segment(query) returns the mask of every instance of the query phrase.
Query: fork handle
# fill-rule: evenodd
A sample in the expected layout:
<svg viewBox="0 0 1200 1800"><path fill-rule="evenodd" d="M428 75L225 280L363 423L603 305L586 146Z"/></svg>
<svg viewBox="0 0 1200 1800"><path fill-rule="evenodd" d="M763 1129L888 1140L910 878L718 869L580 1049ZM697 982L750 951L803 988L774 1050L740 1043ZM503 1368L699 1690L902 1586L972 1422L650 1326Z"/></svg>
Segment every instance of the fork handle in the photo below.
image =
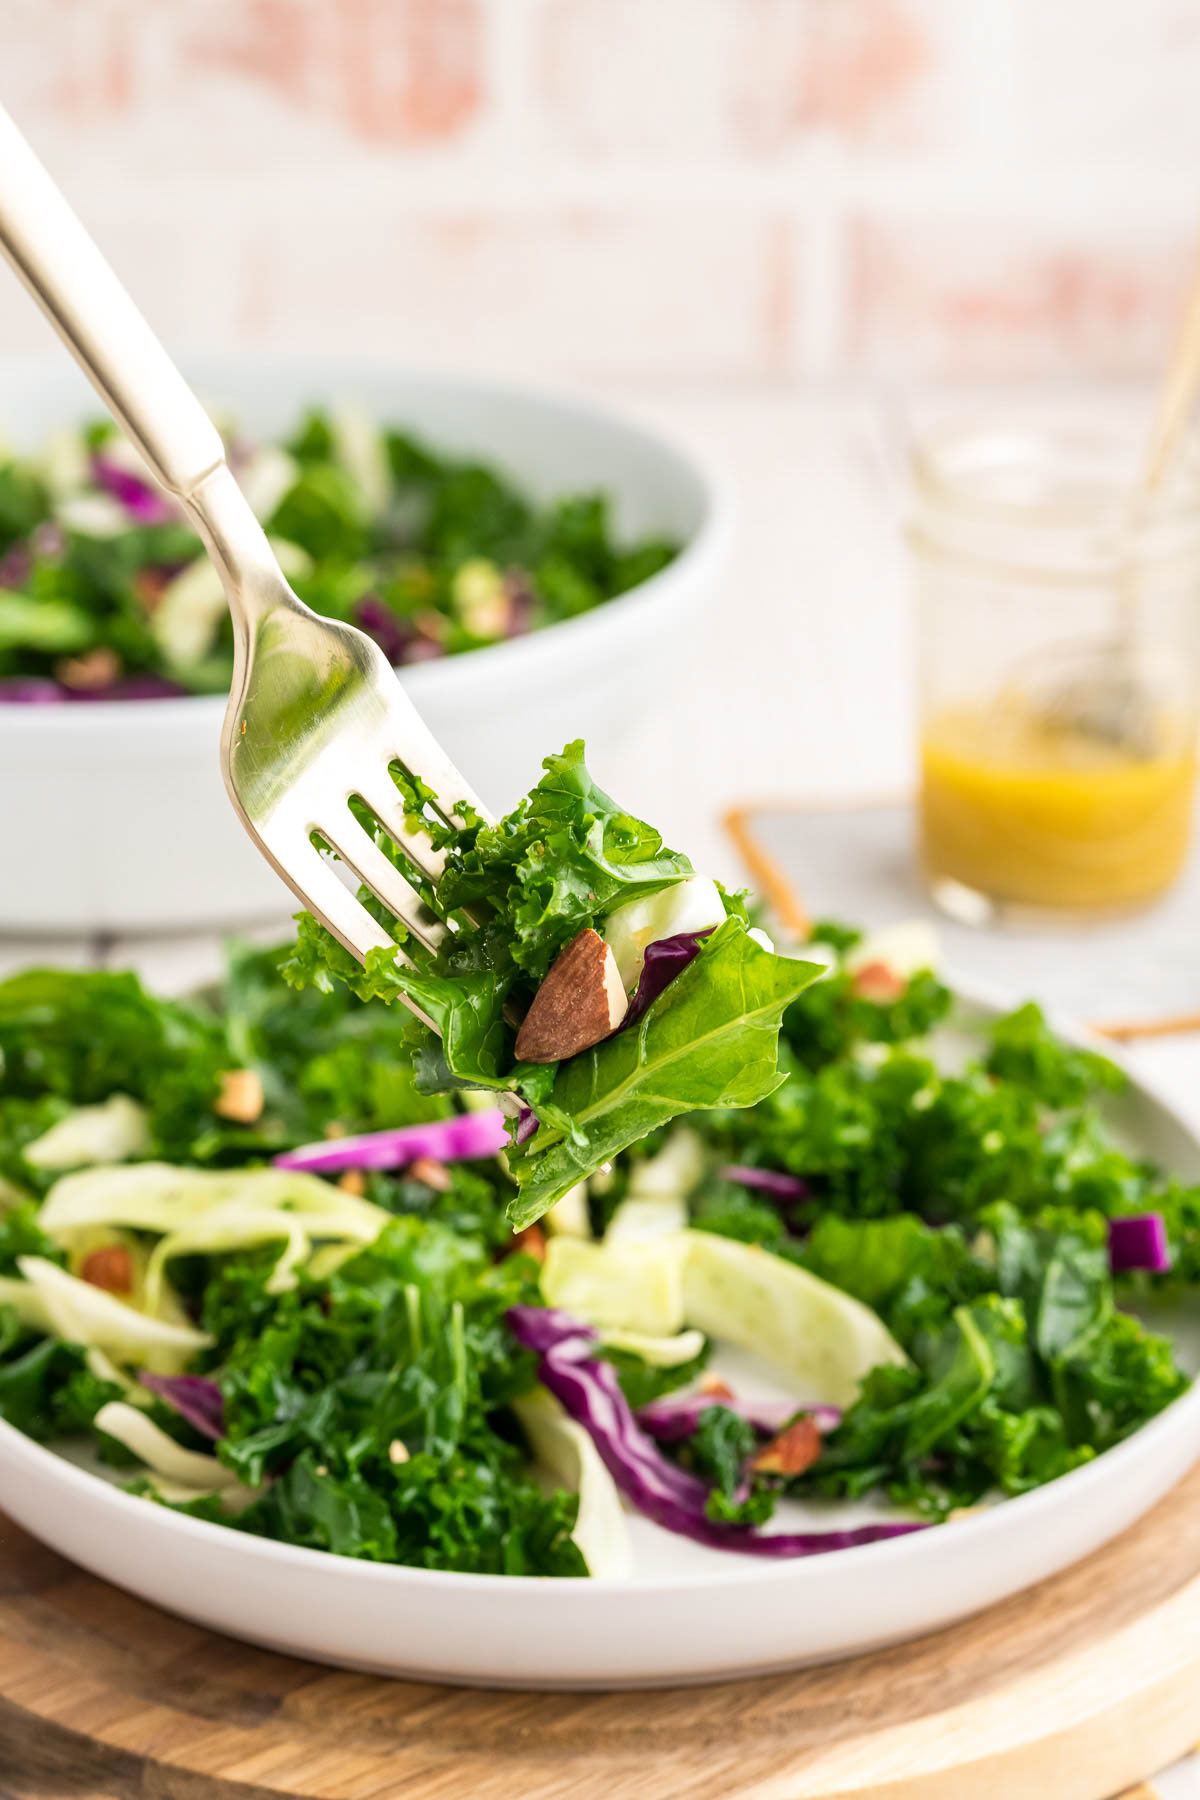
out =
<svg viewBox="0 0 1200 1800"><path fill-rule="evenodd" d="M162 485L182 498L191 499L205 479L224 462L224 449L218 432L102 254L7 112L0 106L0 246Z"/></svg>

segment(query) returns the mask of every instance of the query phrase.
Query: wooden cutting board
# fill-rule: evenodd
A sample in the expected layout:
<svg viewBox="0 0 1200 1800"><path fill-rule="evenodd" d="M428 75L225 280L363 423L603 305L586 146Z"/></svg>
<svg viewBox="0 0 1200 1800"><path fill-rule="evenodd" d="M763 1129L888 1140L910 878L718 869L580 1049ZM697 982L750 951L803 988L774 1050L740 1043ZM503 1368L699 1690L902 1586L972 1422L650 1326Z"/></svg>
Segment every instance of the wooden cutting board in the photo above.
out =
<svg viewBox="0 0 1200 1800"><path fill-rule="evenodd" d="M918 1642L824 1668L704 1688L604 1695L474 1692L339 1672L239 1644L168 1616L72 1566L0 1517L0 1800L373 1800L899 1800L1103 1800L1177 1759L1200 1737L1200 1468L1138 1526L1070 1571L968 1622Z"/></svg>

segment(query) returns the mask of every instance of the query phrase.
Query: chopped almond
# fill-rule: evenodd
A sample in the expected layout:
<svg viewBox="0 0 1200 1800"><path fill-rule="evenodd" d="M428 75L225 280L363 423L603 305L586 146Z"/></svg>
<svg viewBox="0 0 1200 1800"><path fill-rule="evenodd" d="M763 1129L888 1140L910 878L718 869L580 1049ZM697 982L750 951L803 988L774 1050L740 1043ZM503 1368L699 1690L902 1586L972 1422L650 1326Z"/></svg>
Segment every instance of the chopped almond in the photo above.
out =
<svg viewBox="0 0 1200 1800"><path fill-rule="evenodd" d="M811 1417L804 1416L794 1422L768 1444L752 1459L751 1466L757 1473L774 1474L788 1477L801 1474L816 1462L821 1452L821 1435Z"/></svg>
<svg viewBox="0 0 1200 1800"><path fill-rule="evenodd" d="M138 572L133 577L132 586L134 597L147 614L152 614L161 603L164 591L172 578L169 572L160 568L149 567Z"/></svg>
<svg viewBox="0 0 1200 1800"><path fill-rule="evenodd" d="M362 1197L366 1190L366 1177L364 1171L360 1169L348 1169L340 1176L336 1185L342 1191L356 1197Z"/></svg>
<svg viewBox="0 0 1200 1800"><path fill-rule="evenodd" d="M419 1181L436 1192L447 1192L452 1185L452 1175L446 1166L435 1158L430 1156L422 1156L415 1159L406 1171L407 1177Z"/></svg>
<svg viewBox="0 0 1200 1800"><path fill-rule="evenodd" d="M857 970L852 979L853 990L858 997L880 1004L890 1003L901 996L908 985L906 979L885 962L880 960L867 963Z"/></svg>
<svg viewBox="0 0 1200 1800"><path fill-rule="evenodd" d="M569 1057L589 1048L611 1034L626 1013L628 1002L613 952L596 931L586 927L563 949L540 985L518 1033L515 1047L518 1060L546 1063Z"/></svg>
<svg viewBox="0 0 1200 1800"><path fill-rule="evenodd" d="M727 1400L735 1398L733 1391L726 1382L716 1375L706 1375L700 1385L700 1392L706 1396L718 1400Z"/></svg>
<svg viewBox="0 0 1200 1800"><path fill-rule="evenodd" d="M76 657L64 658L55 667L55 675L63 685L77 691L94 691L110 687L121 675L123 666L119 656L110 646L98 646Z"/></svg>
<svg viewBox="0 0 1200 1800"><path fill-rule="evenodd" d="M80 1277L87 1283L114 1294L127 1295L133 1291L133 1269L130 1251L122 1245L112 1245L94 1250L85 1257L80 1267Z"/></svg>
<svg viewBox="0 0 1200 1800"><path fill-rule="evenodd" d="M414 623L423 636L437 644L444 644L447 640L451 622L442 614L434 610L419 610L413 615Z"/></svg>
<svg viewBox="0 0 1200 1800"><path fill-rule="evenodd" d="M539 1262L544 1262L546 1254L546 1238L539 1225L535 1223L514 1234L512 1242L512 1250L516 1253L523 1253L531 1256Z"/></svg>
<svg viewBox="0 0 1200 1800"><path fill-rule="evenodd" d="M395 1438L388 1446L388 1459L394 1465L402 1465L411 1459L409 1450L403 1441Z"/></svg>
<svg viewBox="0 0 1200 1800"><path fill-rule="evenodd" d="M235 1122L252 1123L260 1118L265 1103L261 1077L255 1069L224 1071L220 1076L220 1090L212 1110L219 1116Z"/></svg>

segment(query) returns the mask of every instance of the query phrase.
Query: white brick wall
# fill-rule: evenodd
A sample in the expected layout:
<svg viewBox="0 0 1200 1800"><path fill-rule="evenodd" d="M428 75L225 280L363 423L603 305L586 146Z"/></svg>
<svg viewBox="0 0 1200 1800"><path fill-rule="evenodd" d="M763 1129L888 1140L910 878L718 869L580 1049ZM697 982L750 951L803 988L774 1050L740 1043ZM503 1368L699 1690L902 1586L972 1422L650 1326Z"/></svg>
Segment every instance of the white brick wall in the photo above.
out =
<svg viewBox="0 0 1200 1800"><path fill-rule="evenodd" d="M1200 230L1200 4L1192 0L711 0L0 0L0 90L166 334L173 339L356 345L405 355L596 375L746 378L783 375L1142 374L1159 361ZM0 344L40 343L45 333L16 287L0 282Z"/></svg>

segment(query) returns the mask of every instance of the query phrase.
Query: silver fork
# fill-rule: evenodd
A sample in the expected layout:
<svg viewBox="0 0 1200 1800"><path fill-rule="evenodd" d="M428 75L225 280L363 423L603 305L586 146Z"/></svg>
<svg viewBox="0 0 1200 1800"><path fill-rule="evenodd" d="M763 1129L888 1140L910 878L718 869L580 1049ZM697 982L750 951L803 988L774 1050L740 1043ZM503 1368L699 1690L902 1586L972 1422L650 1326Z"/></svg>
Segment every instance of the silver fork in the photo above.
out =
<svg viewBox="0 0 1200 1800"><path fill-rule="evenodd" d="M395 941L348 888L311 838L317 835L420 943L435 948L447 929L350 810L353 796L363 801L411 865L415 876L436 886L445 861L424 830L413 828L389 768L395 761L427 785L443 818L461 825L465 806L486 818L486 811L418 715L380 648L360 630L316 616L289 588L265 534L230 472L218 432L86 231L7 113L0 107L0 245L160 484L178 498L221 575L234 625L235 670L221 741L221 766L230 798L248 833L298 897L357 959Z"/></svg>

